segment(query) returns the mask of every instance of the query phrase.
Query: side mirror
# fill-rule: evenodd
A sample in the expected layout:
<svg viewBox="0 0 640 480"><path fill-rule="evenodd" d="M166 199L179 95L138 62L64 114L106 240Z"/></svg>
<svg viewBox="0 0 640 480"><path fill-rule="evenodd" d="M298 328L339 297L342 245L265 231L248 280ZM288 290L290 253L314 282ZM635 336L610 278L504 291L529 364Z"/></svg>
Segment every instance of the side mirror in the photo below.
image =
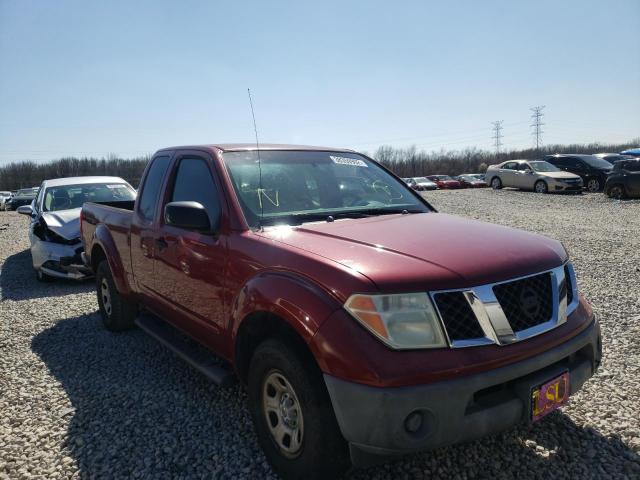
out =
<svg viewBox="0 0 640 480"><path fill-rule="evenodd" d="M165 207L164 215L166 224L176 227L188 230L192 230L209 233L212 232L212 227L206 210L203 205L197 202L188 201L169 202Z"/></svg>
<svg viewBox="0 0 640 480"><path fill-rule="evenodd" d="M31 206L29 205L25 205L18 207L16 211L20 214L25 215L31 216L33 214L33 210Z"/></svg>

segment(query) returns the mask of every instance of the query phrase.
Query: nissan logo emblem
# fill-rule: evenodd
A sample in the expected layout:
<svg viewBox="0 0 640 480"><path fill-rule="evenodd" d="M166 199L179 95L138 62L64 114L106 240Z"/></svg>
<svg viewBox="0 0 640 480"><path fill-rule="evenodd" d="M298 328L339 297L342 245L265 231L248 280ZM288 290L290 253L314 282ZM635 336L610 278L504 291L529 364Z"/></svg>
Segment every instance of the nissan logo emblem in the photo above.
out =
<svg viewBox="0 0 640 480"><path fill-rule="evenodd" d="M530 288L525 288L521 290L520 295L521 308L524 314L530 319L536 319L541 309L541 305L540 298L538 294L534 289Z"/></svg>

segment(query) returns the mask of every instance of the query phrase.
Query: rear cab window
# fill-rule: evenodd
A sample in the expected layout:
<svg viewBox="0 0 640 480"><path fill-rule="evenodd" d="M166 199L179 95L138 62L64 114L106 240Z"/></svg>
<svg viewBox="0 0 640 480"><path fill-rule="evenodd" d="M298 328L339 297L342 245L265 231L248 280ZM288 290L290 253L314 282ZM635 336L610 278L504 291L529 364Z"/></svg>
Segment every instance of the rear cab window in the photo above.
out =
<svg viewBox="0 0 640 480"><path fill-rule="evenodd" d="M158 156L153 159L143 183L138 205L138 213L144 220L149 221L153 220L158 199L163 180L169 166L171 157L167 154L162 156Z"/></svg>

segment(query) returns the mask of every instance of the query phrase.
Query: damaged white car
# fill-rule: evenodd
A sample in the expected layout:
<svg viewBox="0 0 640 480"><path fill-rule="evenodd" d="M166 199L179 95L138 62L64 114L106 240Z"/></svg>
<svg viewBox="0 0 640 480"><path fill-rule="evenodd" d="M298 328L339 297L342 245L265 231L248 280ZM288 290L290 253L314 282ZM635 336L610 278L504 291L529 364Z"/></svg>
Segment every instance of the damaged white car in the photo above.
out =
<svg viewBox="0 0 640 480"><path fill-rule="evenodd" d="M44 180L32 204L19 207L17 212L30 216L29 236L33 266L40 281L50 281L56 278L79 280L90 276L91 272L84 264L81 257L83 246L80 239L80 214L82 205L86 202L108 203L112 202L133 201L137 192L124 180L118 177L89 176Z"/></svg>

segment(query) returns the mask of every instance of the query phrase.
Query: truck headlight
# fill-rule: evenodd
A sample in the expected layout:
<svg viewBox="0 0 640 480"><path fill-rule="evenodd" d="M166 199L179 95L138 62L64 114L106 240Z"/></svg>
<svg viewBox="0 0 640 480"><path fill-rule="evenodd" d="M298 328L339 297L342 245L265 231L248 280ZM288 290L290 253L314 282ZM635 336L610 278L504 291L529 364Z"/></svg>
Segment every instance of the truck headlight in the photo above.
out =
<svg viewBox="0 0 640 480"><path fill-rule="evenodd" d="M344 306L349 313L373 334L390 347L397 349L438 348L447 346L438 316L427 293L412 293L408 294L376 295L354 294L348 299Z"/></svg>

